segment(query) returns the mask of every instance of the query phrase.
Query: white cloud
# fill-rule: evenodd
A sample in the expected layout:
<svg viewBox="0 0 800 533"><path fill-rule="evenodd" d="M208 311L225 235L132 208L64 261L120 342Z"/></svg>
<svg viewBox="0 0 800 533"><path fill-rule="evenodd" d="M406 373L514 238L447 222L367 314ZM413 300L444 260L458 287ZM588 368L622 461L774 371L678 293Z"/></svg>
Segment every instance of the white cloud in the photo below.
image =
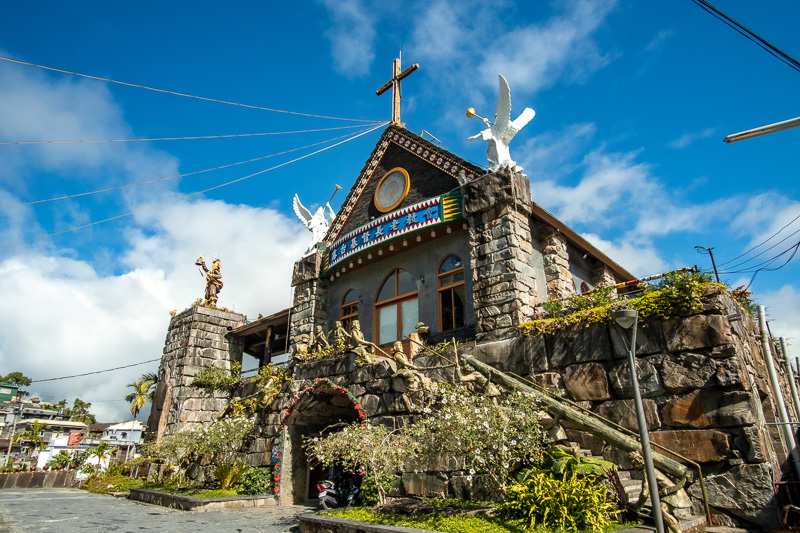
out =
<svg viewBox="0 0 800 533"><path fill-rule="evenodd" d="M336 71L346 77L351 78L359 77L368 73L375 56L375 41L377 33L375 27L378 16L376 12L378 8L376 4L363 0L321 0L322 5L326 8L332 20L332 26L324 33L331 43L331 53L334 60L334 66Z"/></svg>
<svg viewBox="0 0 800 533"><path fill-rule="evenodd" d="M636 276L641 277L657 274L670 268L666 261L662 258L659 252L652 242L635 242L624 237L613 241L606 240L595 234L590 233L581 235L617 263Z"/></svg>
<svg viewBox="0 0 800 533"><path fill-rule="evenodd" d="M4 304L0 306L0 320L14 325L0 332L0 374L18 370L35 379L57 377L122 366L160 357L169 320L168 310L182 310L203 294L204 282L193 263L199 255L221 252L224 287L218 304L254 316L258 313L268 314L290 306L290 281L292 265L305 248L306 229L273 210L227 204L219 201L203 201L191 204L178 203L147 215L126 232L122 274L103 276L88 262L28 250L0 262L0 275L4 280ZM124 402L105 402L124 398L127 384L146 371L156 371L158 362L123 370L81 378L32 384L28 389L45 401L65 397L97 402L92 409L102 421L118 420L128 415Z"/></svg>
<svg viewBox="0 0 800 533"><path fill-rule="evenodd" d="M674 36L675 32L671 30L662 30L652 38L645 48L646 51L651 52L658 50L662 47L667 40Z"/></svg>
<svg viewBox="0 0 800 533"><path fill-rule="evenodd" d="M779 290L763 292L756 296L756 303L764 305L767 312L767 318L770 322L770 328L774 336L779 337L784 336L787 342L789 353L796 357L800 355L800 291L792 285L785 284Z"/></svg>
<svg viewBox="0 0 800 533"><path fill-rule="evenodd" d="M713 136L717 131L713 128L709 128L699 132L685 133L680 137L668 143L668 146L677 149L682 149L699 140L705 139Z"/></svg>

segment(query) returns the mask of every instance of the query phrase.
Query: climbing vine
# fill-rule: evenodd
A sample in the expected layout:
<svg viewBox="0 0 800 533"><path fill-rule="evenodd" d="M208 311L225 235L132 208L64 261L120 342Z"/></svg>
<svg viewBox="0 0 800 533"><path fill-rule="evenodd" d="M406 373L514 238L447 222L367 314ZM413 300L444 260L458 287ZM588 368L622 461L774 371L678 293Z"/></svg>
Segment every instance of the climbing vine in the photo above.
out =
<svg viewBox="0 0 800 533"><path fill-rule="evenodd" d="M533 336L543 333L551 334L569 326L580 323L587 326L594 323L610 323L612 311L623 309L634 309L638 311L640 321L645 325L648 319L655 318L664 320L688 313L701 306L702 298L708 286L712 285L721 286L711 282L710 274L698 272L674 271L666 274L658 283L645 285L643 294L635 298L621 297L615 300L611 289L601 289L587 295L580 295L559 301L546 302L543 307L549 317L519 325L524 335Z"/></svg>

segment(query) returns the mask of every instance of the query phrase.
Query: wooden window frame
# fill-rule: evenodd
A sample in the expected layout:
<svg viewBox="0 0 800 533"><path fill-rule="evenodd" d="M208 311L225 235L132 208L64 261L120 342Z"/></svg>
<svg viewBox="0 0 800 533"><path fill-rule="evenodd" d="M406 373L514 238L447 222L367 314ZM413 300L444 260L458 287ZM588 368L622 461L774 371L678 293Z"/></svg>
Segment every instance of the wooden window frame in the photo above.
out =
<svg viewBox="0 0 800 533"><path fill-rule="evenodd" d="M342 303L340 307L340 316L339 320L341 321L344 328L349 331L353 320L357 320L359 315L358 308L361 302L361 297L355 289L349 289L342 299ZM355 302L345 302L351 293L355 293L357 298ZM356 309L354 312L350 309L353 305Z"/></svg>
<svg viewBox="0 0 800 533"><path fill-rule="evenodd" d="M373 339L376 345L383 346L389 345L399 339L403 343L404 349L407 348L408 342L403 340L402 335L402 308L401 304L406 301L419 298L419 291L417 290L400 295L397 294L399 289L399 273L402 271L411 275L407 270L399 268L394 268L382 281L377 292L378 296L383 290L385 285L393 275L394 277L394 296L380 301L376 301L374 306L373 333ZM387 343L380 344L380 310L391 305L397 305L396 327L397 329L395 339Z"/></svg>
<svg viewBox="0 0 800 533"><path fill-rule="evenodd" d="M457 329L454 322L452 326L445 329L442 305L442 293L450 292L450 304L455 313L454 288L461 286L465 286L466 273L463 261L457 254L448 254L441 260L437 269L437 300L439 324L439 331L442 332ZM444 263L449 257L457 257L463 266L446 272L440 272ZM464 273L462 280L456 282L452 282L446 285L442 285L442 279L447 276L453 276L459 273ZM466 292L465 290L464 315L464 323L466 326Z"/></svg>

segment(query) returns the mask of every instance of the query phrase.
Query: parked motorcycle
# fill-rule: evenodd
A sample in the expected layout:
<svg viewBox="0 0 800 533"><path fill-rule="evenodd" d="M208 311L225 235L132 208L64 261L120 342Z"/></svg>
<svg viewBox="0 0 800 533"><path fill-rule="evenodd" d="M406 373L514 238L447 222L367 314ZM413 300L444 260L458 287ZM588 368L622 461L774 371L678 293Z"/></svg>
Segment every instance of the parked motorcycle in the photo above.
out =
<svg viewBox="0 0 800 533"><path fill-rule="evenodd" d="M317 484L319 503L320 508L327 509L338 507L351 507L361 504L361 497L360 488L361 480L360 476L350 475L344 473L333 476L333 480L325 480Z"/></svg>

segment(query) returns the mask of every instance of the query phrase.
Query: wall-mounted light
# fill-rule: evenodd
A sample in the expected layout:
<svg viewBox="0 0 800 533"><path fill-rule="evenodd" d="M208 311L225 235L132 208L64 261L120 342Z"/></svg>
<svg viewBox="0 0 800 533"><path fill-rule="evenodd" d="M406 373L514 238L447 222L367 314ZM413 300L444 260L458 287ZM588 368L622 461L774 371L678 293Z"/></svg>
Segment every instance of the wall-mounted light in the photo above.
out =
<svg viewBox="0 0 800 533"><path fill-rule="evenodd" d="M371 252L367 254L367 260L371 260L372 258L372 254Z"/></svg>
<svg viewBox="0 0 800 533"><path fill-rule="evenodd" d="M435 238L436 237L436 233L435 230L432 230L431 233L431 238Z"/></svg>
<svg viewBox="0 0 800 533"><path fill-rule="evenodd" d="M422 238L421 235L417 235L416 237L416 241L419 242L421 242Z"/></svg>

